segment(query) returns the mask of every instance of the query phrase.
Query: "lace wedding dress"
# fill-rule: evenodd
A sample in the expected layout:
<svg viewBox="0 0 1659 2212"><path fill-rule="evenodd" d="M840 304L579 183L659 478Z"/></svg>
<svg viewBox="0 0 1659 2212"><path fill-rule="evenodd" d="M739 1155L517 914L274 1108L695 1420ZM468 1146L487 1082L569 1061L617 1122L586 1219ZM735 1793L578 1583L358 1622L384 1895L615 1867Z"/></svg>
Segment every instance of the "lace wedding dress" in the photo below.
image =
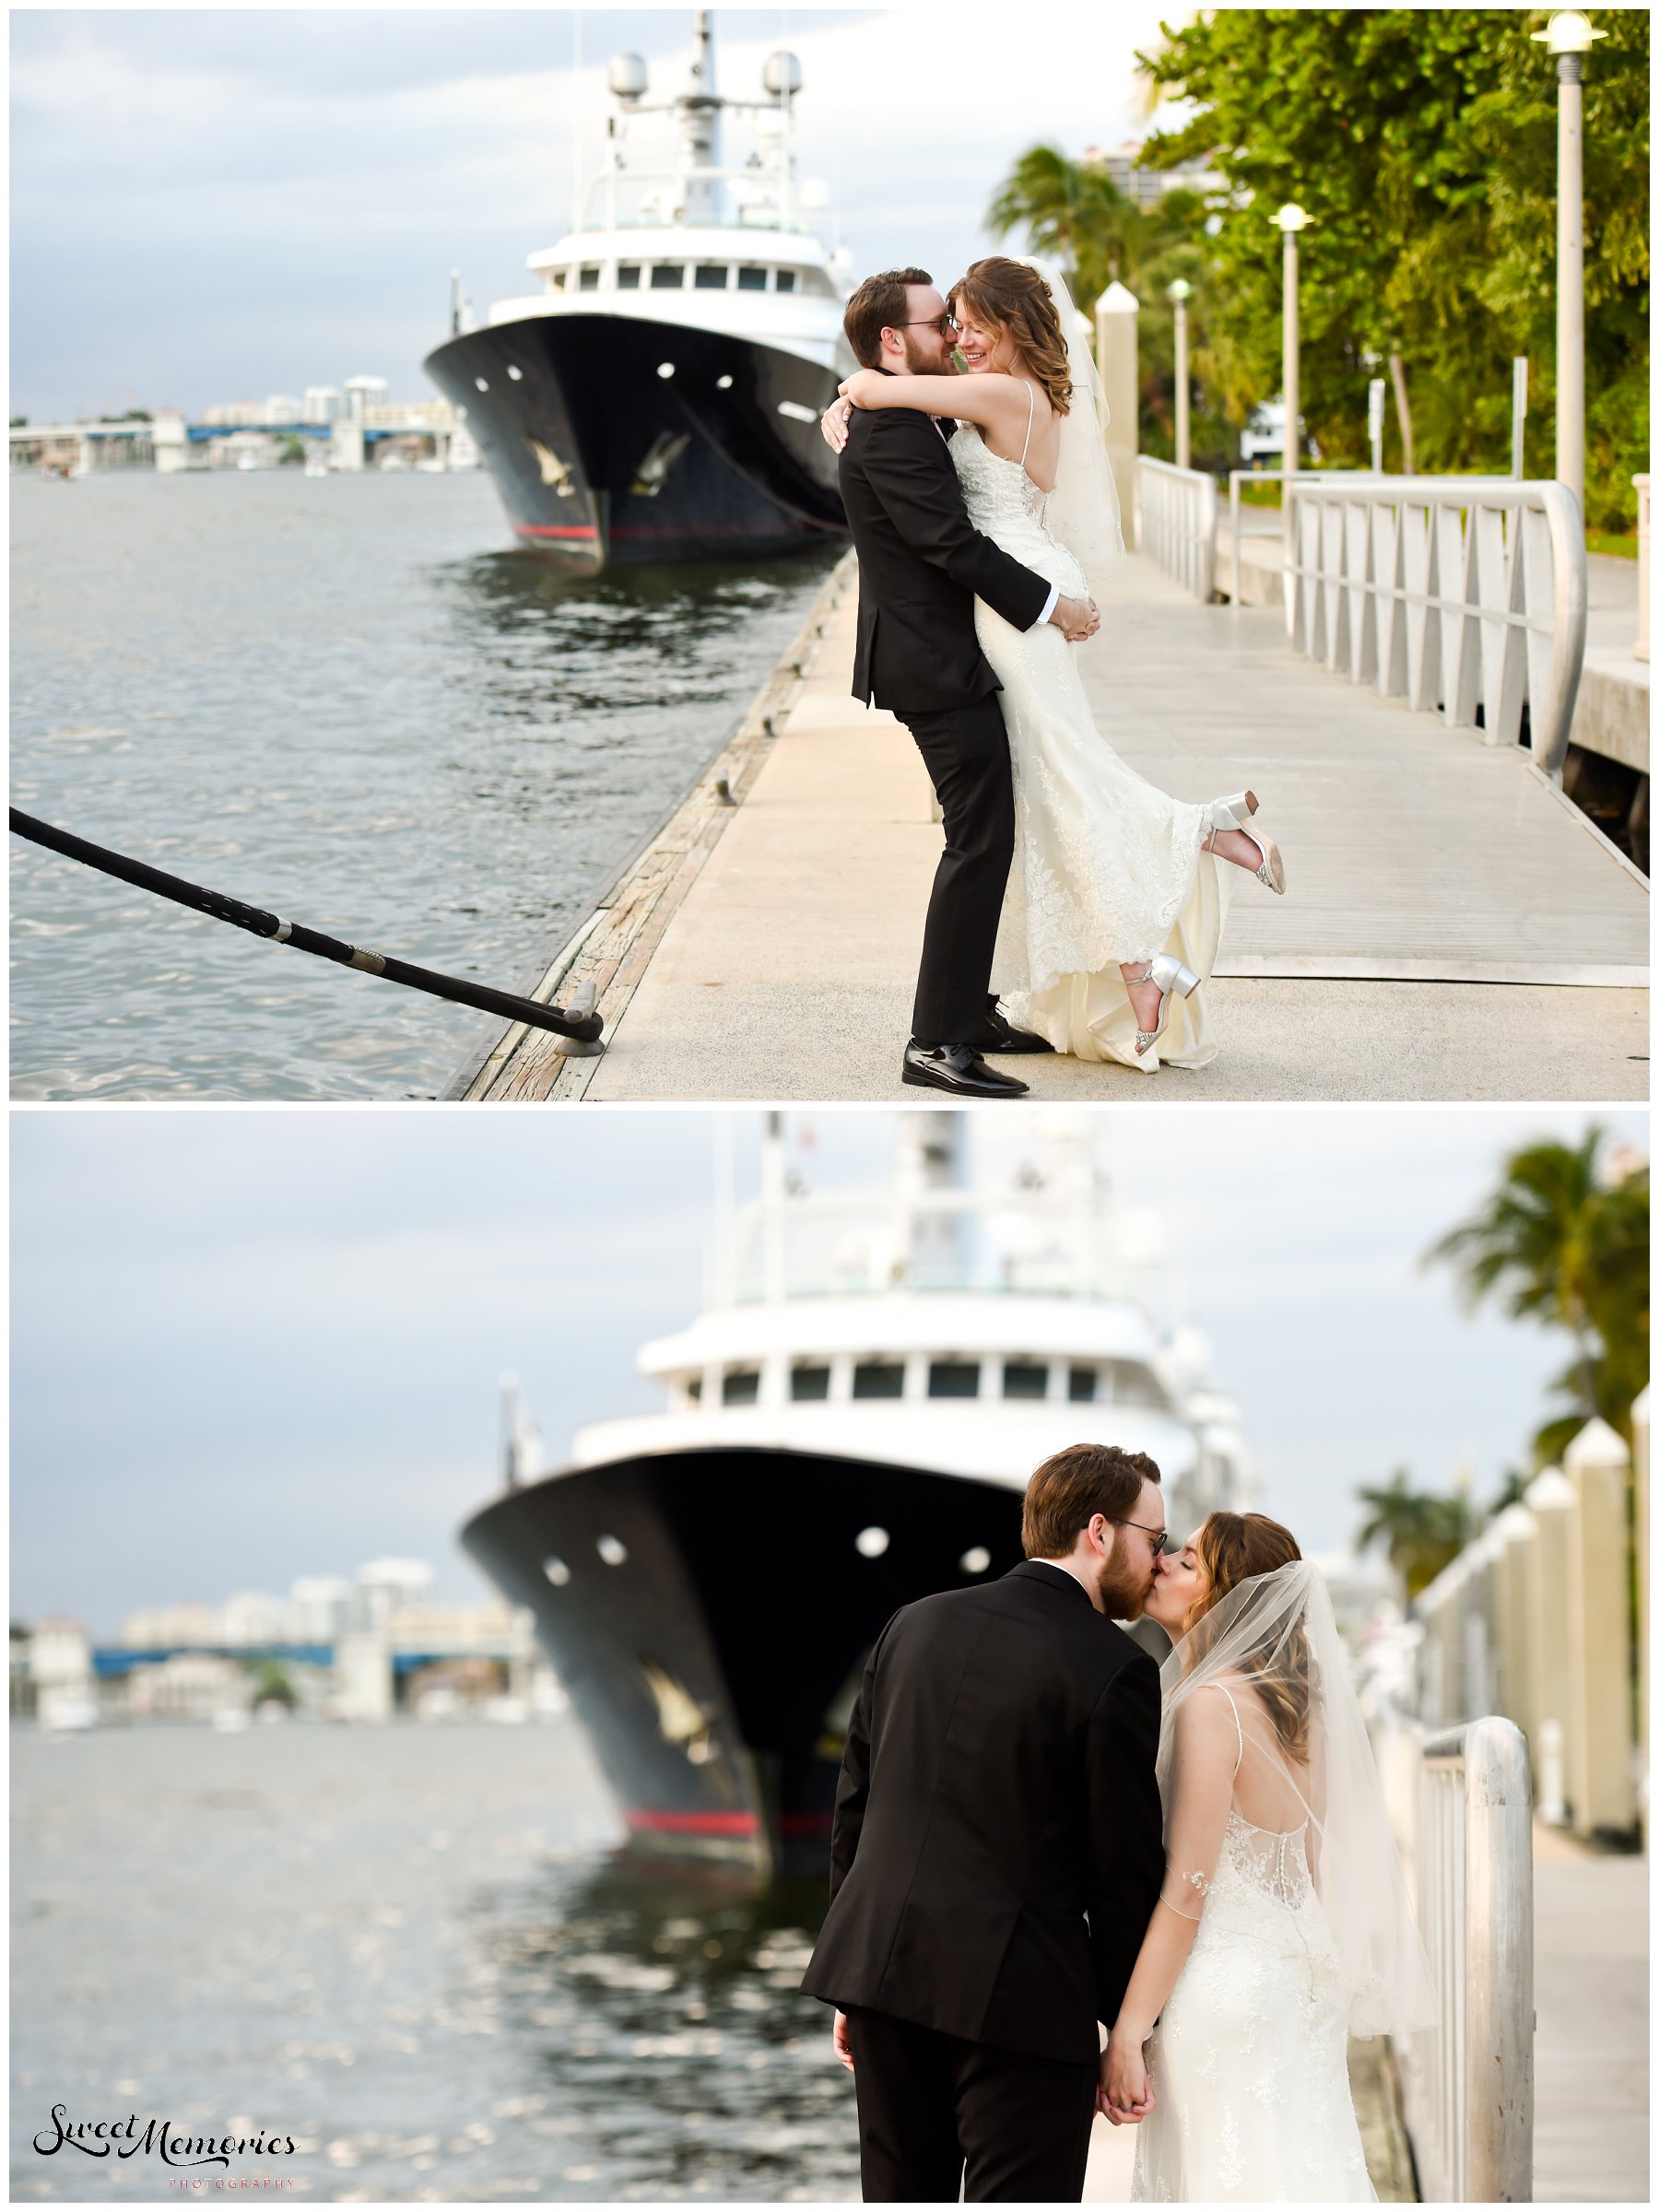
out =
<svg viewBox="0 0 1659 2212"><path fill-rule="evenodd" d="M1118 968L1168 951L1207 981L1215 962L1235 870L1200 848L1216 823L1208 806L1174 800L1127 766L1096 728L1072 647L1052 623L1021 633L978 600L975 624L982 647L1001 685L1016 806L1016 843L990 979L1012 1024L1042 1034L1058 1051L1150 1070L1161 1064L1202 1067L1218 1050L1202 990L1172 1000L1164 1036L1144 1056L1135 1053L1136 1018ZM964 423L949 444L971 522L1020 563L1073 596L1088 595L1083 570L1044 527L1045 495L1018 461L991 453L975 425Z"/></svg>
<svg viewBox="0 0 1659 2212"><path fill-rule="evenodd" d="M1432 2032L1440 2012L1358 1699L1324 1577L1300 1559L1238 1583L1186 1630L1160 1666L1163 1705L1157 1773L1165 1813L1166 1871L1154 1919L1170 1910L1194 1923L1192 1944L1144 2049L1155 2105L1136 2128L1132 2199L1170 2202L1338 2203L1374 2201L1347 2071L1349 2037Z"/></svg>
<svg viewBox="0 0 1659 2212"><path fill-rule="evenodd" d="M1221 1853L1213 1878L1197 1882L1204 1904L1194 1944L1147 2048L1147 2068L1158 2103L1136 2131L1132 2201L1374 2202L1346 2066L1351 1993L1309 1872L1305 1825L1288 1833L1255 1828L1233 1808L1228 1813Z"/></svg>

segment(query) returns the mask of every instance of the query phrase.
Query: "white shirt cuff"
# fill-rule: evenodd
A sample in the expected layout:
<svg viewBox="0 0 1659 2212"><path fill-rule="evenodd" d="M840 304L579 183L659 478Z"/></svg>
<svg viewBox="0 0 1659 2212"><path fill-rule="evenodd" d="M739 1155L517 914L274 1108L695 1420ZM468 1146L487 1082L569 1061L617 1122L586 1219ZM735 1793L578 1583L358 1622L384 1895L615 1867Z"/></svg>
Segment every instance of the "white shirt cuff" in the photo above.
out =
<svg viewBox="0 0 1659 2212"><path fill-rule="evenodd" d="M1052 616L1061 594L1057 585L1053 585L1038 620L1032 627L1040 626L1048 622Z"/></svg>

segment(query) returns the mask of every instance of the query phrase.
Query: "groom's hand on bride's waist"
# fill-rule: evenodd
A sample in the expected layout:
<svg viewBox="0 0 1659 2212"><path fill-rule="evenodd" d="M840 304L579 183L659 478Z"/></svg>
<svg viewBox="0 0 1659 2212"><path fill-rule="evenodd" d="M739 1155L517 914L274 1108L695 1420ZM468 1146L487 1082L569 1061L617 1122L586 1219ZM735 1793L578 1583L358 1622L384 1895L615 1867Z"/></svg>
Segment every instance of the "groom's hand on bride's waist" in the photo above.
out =
<svg viewBox="0 0 1659 2212"><path fill-rule="evenodd" d="M1100 620L1098 610L1091 599L1074 599L1062 594L1058 599L1049 618L1050 622L1061 629L1069 642L1079 642L1093 635L1099 629Z"/></svg>

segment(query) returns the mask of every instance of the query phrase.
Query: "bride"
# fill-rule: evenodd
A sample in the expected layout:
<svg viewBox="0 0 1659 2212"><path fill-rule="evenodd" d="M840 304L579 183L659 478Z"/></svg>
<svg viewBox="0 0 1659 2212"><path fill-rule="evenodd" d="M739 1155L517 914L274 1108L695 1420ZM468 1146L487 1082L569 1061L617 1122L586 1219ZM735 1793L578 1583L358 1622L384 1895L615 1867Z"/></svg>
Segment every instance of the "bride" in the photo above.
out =
<svg viewBox="0 0 1659 2212"><path fill-rule="evenodd" d="M1138 2120L1132 2197L1137 2201L1372 2202L1347 2068L1347 2039L1430 2024L1434 1997L1324 1582L1282 1525L1257 1513L1213 1512L1182 1551L1164 1560L1146 1610L1176 1641L1162 1667L1163 1712L1158 1765L1167 1841L1165 1880L1109 2041L1098 2105L1115 2124Z"/></svg>
<svg viewBox="0 0 1659 2212"><path fill-rule="evenodd" d="M1282 894L1284 865L1272 839L1247 827L1258 806L1252 791L1198 805L1174 800L1128 767L1097 730L1074 655L1100 646L1070 645L1051 625L1022 633L976 600L976 634L997 679L1008 735L1016 811L1016 843L990 981L1012 1026L1037 1032L1057 1050L1139 1067L1206 1065L1217 1049L1196 987L1212 973L1224 920L1232 862ZM1060 275L1047 265L993 256L974 263L951 293L949 318L966 375L900 375L863 369L841 386L841 397L824 418L824 437L838 451L845 442L848 408L907 406L962 423L950 446L970 520L980 532L1068 595L1099 597L1101 576L1124 551L1116 493L1104 443L1106 405L1081 322Z"/></svg>

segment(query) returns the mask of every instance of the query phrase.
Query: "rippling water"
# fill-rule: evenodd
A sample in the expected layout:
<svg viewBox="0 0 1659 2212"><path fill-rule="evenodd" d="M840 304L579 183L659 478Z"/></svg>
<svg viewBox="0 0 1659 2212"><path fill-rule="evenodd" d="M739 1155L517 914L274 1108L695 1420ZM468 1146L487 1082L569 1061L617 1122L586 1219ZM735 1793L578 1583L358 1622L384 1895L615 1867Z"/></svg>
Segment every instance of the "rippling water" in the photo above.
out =
<svg viewBox="0 0 1659 2212"><path fill-rule="evenodd" d="M14 482L12 488L12 803L99 842L337 935L456 974L512 988L570 933L618 867L681 799L798 627L833 554L757 568L698 567L573 580L510 549L499 500L484 475L306 477L282 471ZM13 840L13 1095L27 1098L405 1098L437 1094L491 1024L489 1018L281 949Z"/></svg>
<svg viewBox="0 0 1659 2212"><path fill-rule="evenodd" d="M175 2135L292 2133L294 2156L233 2158L228 2173L243 2182L286 2176L282 2195L322 2201L857 2200L857 2152L852 2082L830 2053L830 2009L796 1990L827 1890L753 1895L719 1881L630 1876L611 1856L618 1824L578 1729L566 1722L524 1727L406 1723L374 1730L291 1723L234 1735L162 1724L52 1739L18 1727L12 1735L13 2199L178 2198L182 2172L152 2152L96 2161L67 2147L46 2158L30 2147L61 2102L69 2121L169 2119Z"/></svg>

